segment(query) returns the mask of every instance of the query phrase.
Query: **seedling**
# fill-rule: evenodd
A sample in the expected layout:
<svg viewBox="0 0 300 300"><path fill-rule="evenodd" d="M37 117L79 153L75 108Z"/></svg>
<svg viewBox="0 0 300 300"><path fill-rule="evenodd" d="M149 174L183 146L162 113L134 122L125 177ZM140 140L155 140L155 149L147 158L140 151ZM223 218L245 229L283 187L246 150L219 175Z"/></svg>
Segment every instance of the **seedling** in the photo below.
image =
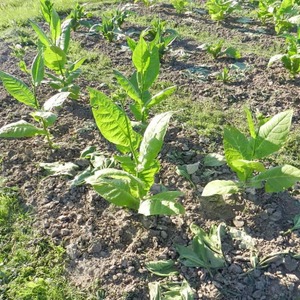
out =
<svg viewBox="0 0 300 300"><path fill-rule="evenodd" d="M62 92L57 94L49 99L41 106L37 98L37 89L44 77L44 60L42 50L36 56L29 71L31 76L31 89L22 81L9 74L0 71L0 77L8 93L18 101L34 109L31 115L35 121L39 123L41 127L36 127L36 126L23 120L6 125L0 128L0 137L5 138L17 138L32 137L36 135L45 135L47 139L50 148L54 147L49 129L49 127L53 125L57 119L57 114L53 112L60 107L65 101L69 94L68 92Z"/></svg>
<svg viewBox="0 0 300 300"><path fill-rule="evenodd" d="M224 130L223 142L225 154L225 158L228 165L236 174L239 180L238 181L228 180L216 180L211 182L206 185L201 196L211 196L217 194L231 194L240 192L248 188L265 188L265 191L270 193L275 192L279 192L294 185L300 178L300 170L290 165L277 166L266 169L264 164L258 160L267 157L276 152L283 146L288 136L290 129L293 111L289 110L279 113L270 119L260 118L256 120L256 127L250 110L246 109L246 112L250 135L250 138L247 137L235 127L226 127Z"/></svg>
<svg viewBox="0 0 300 300"><path fill-rule="evenodd" d="M236 49L237 48L231 47L223 48L224 42L224 40L219 40L218 42L214 43L203 44L201 47L202 49L207 51L208 53L212 55L214 59L216 59L223 56L226 56L230 58L239 59L241 56L240 52Z"/></svg>
<svg viewBox="0 0 300 300"><path fill-rule="evenodd" d="M184 13L187 9L188 4L189 6L189 1L185 0L171 0L171 3L176 10L176 12L180 14Z"/></svg>
<svg viewBox="0 0 300 300"><path fill-rule="evenodd" d="M118 155L113 158L120 164L122 170L114 168L106 168L96 171L92 176L85 178L85 182L93 186L96 192L108 201L118 206L127 207L138 211L139 213L147 216L152 215L166 215L181 214L185 212L183 206L174 200L183 194L177 191L168 191L153 195L149 195L150 189L154 182L155 174L160 170L160 164L156 157L160 152L169 121L172 115L171 112L163 113L155 116L147 127L143 136L135 132L125 112L123 103L118 106L104 94L96 90L89 88L91 106L96 123L102 135L110 142L116 145L117 149L124 155Z"/></svg>
<svg viewBox="0 0 300 300"><path fill-rule="evenodd" d="M239 2L234 0L209 0L207 1L206 2L206 8L207 8L212 20L219 21L223 20L223 19L235 10L239 10L240 8Z"/></svg>
<svg viewBox="0 0 300 300"><path fill-rule="evenodd" d="M128 11L124 11L116 10L111 13L102 15L102 21L100 24L96 24L94 25L90 28L90 32L93 33L101 32L105 39L106 39L110 42L112 42L117 36L122 34L121 27L123 23L128 16L130 12Z"/></svg>
<svg viewBox="0 0 300 300"><path fill-rule="evenodd" d="M223 83L227 83L231 82L234 78L231 74L230 76L230 71L226 66L221 72L217 74L216 79L222 81Z"/></svg>
<svg viewBox="0 0 300 300"><path fill-rule="evenodd" d="M77 31L77 30L80 26L84 26L85 27L90 28L91 26L90 22L85 19L89 16L87 15L89 14L85 13L84 8L85 4L81 5L78 3L77 2L71 12L67 18L67 19L71 19L71 23L70 25L73 31Z"/></svg>
<svg viewBox="0 0 300 300"><path fill-rule="evenodd" d="M299 44L300 39L295 37L291 35L290 35L286 37L286 41L287 49L285 54L277 54L270 58L268 65L268 67L272 65L276 61L280 60L284 66L289 72L292 78L296 78L295 77L300 71L300 42Z"/></svg>
<svg viewBox="0 0 300 300"><path fill-rule="evenodd" d="M84 62L85 58L80 59L74 63L68 62L67 56L68 54L70 39L70 32L72 19L68 19L62 23L50 0L41 0L41 8L45 21L50 25L50 38L37 23L30 21L32 27L38 36L39 42L43 47L44 50L45 66L56 73L56 76L50 73L46 73L50 80L49 83L51 87L61 92L70 91L70 98L75 99L79 98L79 86L73 83L77 77L78 78L81 72L80 67Z"/></svg>
<svg viewBox="0 0 300 300"><path fill-rule="evenodd" d="M221 238L223 227L222 223L218 226L212 226L208 234L202 229L195 224L191 224L190 229L195 236L194 237L191 245L186 247L181 245L176 245L176 249L180 256L180 259L183 264L188 267L201 267L206 268L210 273L212 269L217 269L225 267L225 261L222 250L221 245Z"/></svg>
<svg viewBox="0 0 300 300"><path fill-rule="evenodd" d="M300 214L298 214L294 217L293 222L294 224L292 228L289 229L285 232L283 232L283 235L286 235L291 233L292 231L300 229Z"/></svg>
<svg viewBox="0 0 300 300"><path fill-rule="evenodd" d="M159 51L157 47L149 44L144 39L142 35L138 43L136 43L132 40L128 40L129 45L133 48L132 60L134 67L135 65L136 70L128 79L118 71L113 71L119 84L125 91L128 96L135 102L130 105L130 109L137 121L141 122L144 127L146 125L150 108L159 103L175 92L176 88L175 86L167 88L152 96L150 92L150 89L154 83L158 76L160 67L159 56ZM134 45L131 45L133 41Z"/></svg>

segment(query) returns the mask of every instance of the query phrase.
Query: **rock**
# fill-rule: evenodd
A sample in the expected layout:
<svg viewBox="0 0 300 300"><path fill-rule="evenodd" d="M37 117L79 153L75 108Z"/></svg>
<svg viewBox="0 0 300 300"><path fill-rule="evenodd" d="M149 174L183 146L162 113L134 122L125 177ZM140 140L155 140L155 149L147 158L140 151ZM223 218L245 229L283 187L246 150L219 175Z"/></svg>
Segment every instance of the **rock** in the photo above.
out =
<svg viewBox="0 0 300 300"><path fill-rule="evenodd" d="M77 245L72 243L70 244L66 247L66 251L70 258L74 260L78 258L81 254L81 253L78 249Z"/></svg>
<svg viewBox="0 0 300 300"><path fill-rule="evenodd" d="M236 264L231 264L233 265L230 265L228 269L230 273L237 274L239 274L243 272L242 267Z"/></svg>
<svg viewBox="0 0 300 300"><path fill-rule="evenodd" d="M52 238L60 236L60 232L56 227L50 234Z"/></svg>
<svg viewBox="0 0 300 300"><path fill-rule="evenodd" d="M163 239L167 239L168 235L165 231L161 231L161 236Z"/></svg>
<svg viewBox="0 0 300 300"><path fill-rule="evenodd" d="M101 252L102 248L102 244L99 242L97 242L95 243L89 247L88 252L91 254L97 254L95 253L99 254Z"/></svg>
<svg viewBox="0 0 300 300"><path fill-rule="evenodd" d="M286 256L288 257L285 257L284 262L285 268L290 272L292 272L296 270L298 266L298 262L294 259L293 260L290 256Z"/></svg>
<svg viewBox="0 0 300 300"><path fill-rule="evenodd" d="M261 299L262 295L262 291L261 290L257 290L253 293L252 297L255 299Z"/></svg>
<svg viewBox="0 0 300 300"><path fill-rule="evenodd" d="M67 236L71 234L69 233L71 233L69 229L62 229L61 232L62 237L63 236Z"/></svg>

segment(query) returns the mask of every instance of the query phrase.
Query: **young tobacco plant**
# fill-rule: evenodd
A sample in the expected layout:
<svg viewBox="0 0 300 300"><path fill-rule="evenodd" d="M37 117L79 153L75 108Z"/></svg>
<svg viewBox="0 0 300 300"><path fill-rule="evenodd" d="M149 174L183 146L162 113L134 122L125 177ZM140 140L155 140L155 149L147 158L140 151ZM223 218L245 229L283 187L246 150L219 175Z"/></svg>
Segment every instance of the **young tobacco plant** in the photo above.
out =
<svg viewBox="0 0 300 300"><path fill-rule="evenodd" d="M117 155L113 158L120 164L122 170L114 168L104 168L95 172L93 175L86 178L85 182L93 186L96 192L108 201L118 206L127 207L138 211L139 213L147 216L152 215L167 215L180 214L184 213L184 207L175 200L183 193L176 191L168 191L152 195L149 194L150 189L154 182L155 176L160 169L160 165L157 157L163 145L163 141L172 112L169 112L160 114L154 117L146 129L143 136L137 133L133 128L121 102L121 108L113 102L104 94L89 87L91 106L96 123L102 135L110 142L116 145L117 149L124 155Z"/></svg>
<svg viewBox="0 0 300 300"><path fill-rule="evenodd" d="M272 65L276 61L280 60L285 68L289 71L291 77L294 78L300 71L300 39L291 35L290 35L286 37L286 41L287 49L285 54L277 54L270 58L268 65L268 67ZM299 36L299 32L298 31L298 36Z"/></svg>
<svg viewBox="0 0 300 300"><path fill-rule="evenodd" d="M37 98L37 89L44 77L44 62L43 53L41 50L36 56L33 62L30 70L25 69L31 75L31 89L22 81L9 74L0 71L0 78L8 93L18 101L34 109L31 115L35 121L39 122L40 128L26 121L22 120L3 126L0 130L0 137L5 138L23 138L32 137L36 135L45 135L47 139L50 148L54 147L49 129L56 121L58 116L55 112L63 103L69 95L69 92L62 92L55 95L49 99L41 106Z"/></svg>
<svg viewBox="0 0 300 300"><path fill-rule="evenodd" d="M247 119L250 133L250 137L247 137L235 127L226 127L224 130L223 142L225 154L225 158L228 165L236 174L239 180L238 181L228 180L216 180L211 182L206 185L201 196L211 196L217 194L231 194L240 192L247 188L264 188L267 193L279 192L294 185L300 178L300 170L290 165L271 167L268 170L259 160L276 152L283 146L288 136L290 129L293 111L289 110L277 114L270 119L260 118L257 123L256 128L251 112L246 110Z"/></svg>
<svg viewBox="0 0 300 300"><path fill-rule="evenodd" d="M188 4L189 6L189 1L185 0L171 0L171 3L175 9L177 13L181 14L185 12L187 9Z"/></svg>
<svg viewBox="0 0 300 300"><path fill-rule="evenodd" d="M41 0L41 9L44 19L49 24L50 30L50 38L37 23L30 21L32 27L38 36L39 42L43 47L44 50L45 66L56 74L46 72L46 74L50 79L49 83L51 87L61 92L70 91L70 98L74 99L78 99L80 87L74 83L75 79L78 78L81 72L80 67L84 62L86 58L82 58L74 62L69 62L67 57L70 43L70 33L72 25L72 19L67 19L62 23L51 1L45 0Z"/></svg>
<svg viewBox="0 0 300 300"><path fill-rule="evenodd" d="M138 43L136 43L132 40L128 40L130 47L133 51L132 58L132 62L136 69L134 73L128 78L119 72L114 70L114 74L119 84L125 91L129 98L130 98L135 102L130 105L130 109L136 120L142 123L142 125L146 125L150 108L159 103L175 92L177 86L173 86L165 89L152 96L150 92L150 89L154 83L158 76L160 67L159 56L159 49L155 46L151 45L144 40L143 36L141 36Z"/></svg>
<svg viewBox="0 0 300 300"><path fill-rule="evenodd" d="M77 30L80 26L84 26L85 27L90 28L91 26L90 22L86 19L89 15L85 12L84 8L85 4L81 5L78 3L76 3L74 7L71 11L71 12L67 18L67 19L71 19L71 25L70 23L71 28L73 31L77 31Z"/></svg>
<svg viewBox="0 0 300 300"><path fill-rule="evenodd" d="M207 8L212 20L219 21L223 20L228 15L234 11L240 9L240 6L239 1L231 0L209 0L207 1L206 2L206 8Z"/></svg>
<svg viewBox="0 0 300 300"><path fill-rule="evenodd" d="M224 49L224 40L220 40L214 43L203 44L201 47L202 49L207 51L210 55L212 55L214 59L216 59L223 56L228 56L226 57L237 59L241 58L241 54L240 53L236 48L232 47L228 47Z"/></svg>

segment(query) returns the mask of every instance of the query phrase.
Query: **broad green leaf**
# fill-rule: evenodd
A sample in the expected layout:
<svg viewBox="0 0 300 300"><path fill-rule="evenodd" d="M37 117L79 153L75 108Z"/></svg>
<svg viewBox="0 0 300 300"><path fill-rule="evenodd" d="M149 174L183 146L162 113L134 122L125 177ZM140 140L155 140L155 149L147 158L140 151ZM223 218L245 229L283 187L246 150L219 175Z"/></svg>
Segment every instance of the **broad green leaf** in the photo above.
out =
<svg viewBox="0 0 300 300"><path fill-rule="evenodd" d="M249 147L249 142L246 136L242 133L236 128L232 127L225 127L223 141L226 160L230 167L231 167L230 162L234 160L241 159L251 160L251 155Z"/></svg>
<svg viewBox="0 0 300 300"><path fill-rule="evenodd" d="M129 156L124 156L126 155L120 156L116 155L118 156L114 156L115 160L119 162L120 163L123 170L130 173L130 174L135 175L136 173L136 169L135 171L136 165L133 159Z"/></svg>
<svg viewBox="0 0 300 300"><path fill-rule="evenodd" d="M68 52L70 40L71 25L72 19L68 19L64 21L61 26L61 33L58 38L57 42L57 46L58 46L67 54Z"/></svg>
<svg viewBox="0 0 300 300"><path fill-rule="evenodd" d="M171 112L166 112L155 116L151 121L146 130L143 137L140 147L138 171L139 172L150 167L162 148L164 136L165 136L169 121L173 113Z"/></svg>
<svg viewBox="0 0 300 300"><path fill-rule="evenodd" d="M90 96L90 101L93 113L97 126L104 137L109 141L119 146L123 147L123 152L127 152L131 151L130 147L132 146L134 150L138 148L139 143L140 139L139 135L133 130L131 126L130 121L124 112L104 94L94 89L89 88Z"/></svg>
<svg viewBox="0 0 300 300"><path fill-rule="evenodd" d="M36 135L44 135L45 131L23 120L20 120L20 121L8 124L0 128L0 137L3 138L17 138L32 137Z"/></svg>
<svg viewBox="0 0 300 300"><path fill-rule="evenodd" d="M134 65L138 72L139 73L143 74L150 62L150 55L147 44L143 37L141 35L140 39L135 48L132 55L132 60Z"/></svg>
<svg viewBox="0 0 300 300"><path fill-rule="evenodd" d="M236 160L231 161L231 166L234 171L238 173L237 174L240 180L245 181L248 177L252 175L253 171L257 171L261 172L265 171L265 168L263 164L257 161L251 161L240 159Z"/></svg>
<svg viewBox="0 0 300 300"><path fill-rule="evenodd" d="M53 44L54 44L58 46L60 44L56 43L59 42L59 38L61 33L61 22L59 16L54 8L52 8L51 12L50 29Z"/></svg>
<svg viewBox="0 0 300 300"><path fill-rule="evenodd" d="M56 114L46 111L36 111L32 113L31 112L31 116L37 121L41 121L42 120L45 124L46 127L52 126L55 122L56 121L58 116Z"/></svg>
<svg viewBox="0 0 300 300"><path fill-rule="evenodd" d="M40 50L38 54L36 56L32 64L31 70L31 74L33 83L36 87L40 84L44 77L44 59L42 50Z"/></svg>
<svg viewBox="0 0 300 300"><path fill-rule="evenodd" d="M293 219L293 224L294 222L293 228L292 226L291 230L295 230L300 229L300 214L297 214Z"/></svg>
<svg viewBox="0 0 300 300"><path fill-rule="evenodd" d="M26 84L22 81L18 79L13 76L1 71L0 72L0 78L2 81L4 86L9 94L17 100L33 108L38 109L38 106L36 101L34 95Z"/></svg>
<svg viewBox="0 0 300 300"><path fill-rule="evenodd" d="M45 65L50 69L60 74L64 68L65 65L67 60L65 52L57 46L52 45L52 46L47 47L44 51Z"/></svg>
<svg viewBox="0 0 300 300"><path fill-rule="evenodd" d="M182 300L194 300L195 298L195 294L193 290L190 286L186 280L185 279L182 283L182 285L180 291L180 295Z"/></svg>
<svg viewBox="0 0 300 300"><path fill-rule="evenodd" d="M202 195L203 197L212 196L217 194L222 195L227 194L231 194L239 192L239 184L233 181L229 180L216 180L209 182L204 188Z"/></svg>
<svg viewBox="0 0 300 300"><path fill-rule="evenodd" d="M163 260L159 261L153 261L146 263L145 264L146 268L152 273L156 275L166 277L176 275L178 274L178 272L175 266L175 262L172 260Z"/></svg>
<svg viewBox="0 0 300 300"><path fill-rule="evenodd" d="M241 54L236 48L232 47L229 47L225 50L225 54L229 57L236 59L237 59L241 58Z"/></svg>
<svg viewBox="0 0 300 300"><path fill-rule="evenodd" d="M131 208L137 210L139 206L139 200L132 196L130 189L129 182L119 179L107 179L103 178L98 180L97 184L92 185L96 192L102 196L105 200L118 206ZM85 181L88 182L90 177Z"/></svg>
<svg viewBox="0 0 300 300"><path fill-rule="evenodd" d="M46 47L50 47L52 43L50 39L48 38L46 34L39 25L34 22L30 20L30 23L32 27L36 33L38 37L38 38L42 44Z"/></svg>
<svg viewBox="0 0 300 300"><path fill-rule="evenodd" d="M262 158L267 156L279 150L287 139L290 129L293 114L293 110L287 110L287 111L279 113L274 116L270 120L260 127L255 141L254 158Z"/></svg>
<svg viewBox="0 0 300 300"><path fill-rule="evenodd" d="M185 210L183 206L179 203L178 203L174 200L183 194L182 193L177 191L170 191L166 192L163 192L149 197L145 200L141 202L138 212L146 216L155 215L167 215L184 214Z"/></svg>
<svg viewBox="0 0 300 300"><path fill-rule="evenodd" d="M51 18L51 12L53 4L53 3L49 2L51 1L45 0L40 0L40 5L41 11L45 20L48 24L50 24Z"/></svg>
<svg viewBox="0 0 300 300"><path fill-rule="evenodd" d="M246 108L244 109L246 114L248 125L249 131L252 138L255 139L256 137L256 132L254 123L253 118L251 112L248 108Z"/></svg>
<svg viewBox="0 0 300 300"><path fill-rule="evenodd" d="M224 156L217 153L211 153L207 155L206 155L204 159L204 165L210 167L216 167L224 165L226 162Z"/></svg>
<svg viewBox="0 0 300 300"><path fill-rule="evenodd" d="M142 104L141 96L139 92L131 82L122 74L116 70L114 70L114 74L118 82L126 92L129 97L140 104Z"/></svg>
<svg viewBox="0 0 300 300"><path fill-rule="evenodd" d="M278 166L267 170L254 177L249 181L250 185L257 188L261 188L265 184L265 191L270 193L275 192L280 192L288 188L293 186L296 182L300 181L300 170L292 166L288 165Z"/></svg>
<svg viewBox="0 0 300 300"><path fill-rule="evenodd" d="M71 93L67 92L62 92L58 93L53 96L46 101L45 102L43 106L43 109L46 111L51 111L59 109L63 104L69 95Z"/></svg>
<svg viewBox="0 0 300 300"><path fill-rule="evenodd" d="M192 267L200 267L209 268L207 262L203 261L202 258L197 255L193 250L191 246L186 247L186 246L179 245L175 245L176 250L179 254L180 255L180 259L185 266ZM204 254L205 249L203 244L203 251L202 251Z"/></svg>
<svg viewBox="0 0 300 300"><path fill-rule="evenodd" d="M177 88L176 86L172 86L172 87L167 88L153 96L145 105L148 109L164 100L169 96L173 94L176 90Z"/></svg>
<svg viewBox="0 0 300 300"><path fill-rule="evenodd" d="M55 162L51 163L40 163L39 166L46 170L48 176L68 176L73 177L75 173L79 168L77 165L71 162L63 162L65 163L58 162Z"/></svg>
<svg viewBox="0 0 300 300"><path fill-rule="evenodd" d="M160 165L158 161L156 159L151 166L150 168L145 169L141 172L138 173L139 178L144 182L145 186L145 191L148 192L154 183L155 181L155 175L159 172L160 168Z"/></svg>
<svg viewBox="0 0 300 300"><path fill-rule="evenodd" d="M159 73L160 65L159 55L159 51L157 47L156 46L152 48L150 54L149 62L150 63L146 64L145 70L143 76L143 91L145 91L149 89L152 85L156 79Z"/></svg>
<svg viewBox="0 0 300 300"><path fill-rule="evenodd" d="M150 300L162 300L161 297L161 293L160 284L157 282L151 282L148 284L149 290L149 292Z"/></svg>

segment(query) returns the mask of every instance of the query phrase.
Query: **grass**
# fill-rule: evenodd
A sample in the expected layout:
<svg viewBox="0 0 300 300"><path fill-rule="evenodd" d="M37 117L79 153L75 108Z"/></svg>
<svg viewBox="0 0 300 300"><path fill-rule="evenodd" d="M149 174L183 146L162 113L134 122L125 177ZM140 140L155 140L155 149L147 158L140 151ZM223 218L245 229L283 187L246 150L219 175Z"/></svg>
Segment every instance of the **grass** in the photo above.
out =
<svg viewBox="0 0 300 300"><path fill-rule="evenodd" d="M21 299L24 300L55 300L68 299L72 300L95 299L94 297L75 289L75 287L71 286L65 275L65 251L63 247L54 245L50 239L39 235L33 230L33 220L32 215L20 202L14 193L6 191L0 190L0 295L0 299L13 300Z"/></svg>

